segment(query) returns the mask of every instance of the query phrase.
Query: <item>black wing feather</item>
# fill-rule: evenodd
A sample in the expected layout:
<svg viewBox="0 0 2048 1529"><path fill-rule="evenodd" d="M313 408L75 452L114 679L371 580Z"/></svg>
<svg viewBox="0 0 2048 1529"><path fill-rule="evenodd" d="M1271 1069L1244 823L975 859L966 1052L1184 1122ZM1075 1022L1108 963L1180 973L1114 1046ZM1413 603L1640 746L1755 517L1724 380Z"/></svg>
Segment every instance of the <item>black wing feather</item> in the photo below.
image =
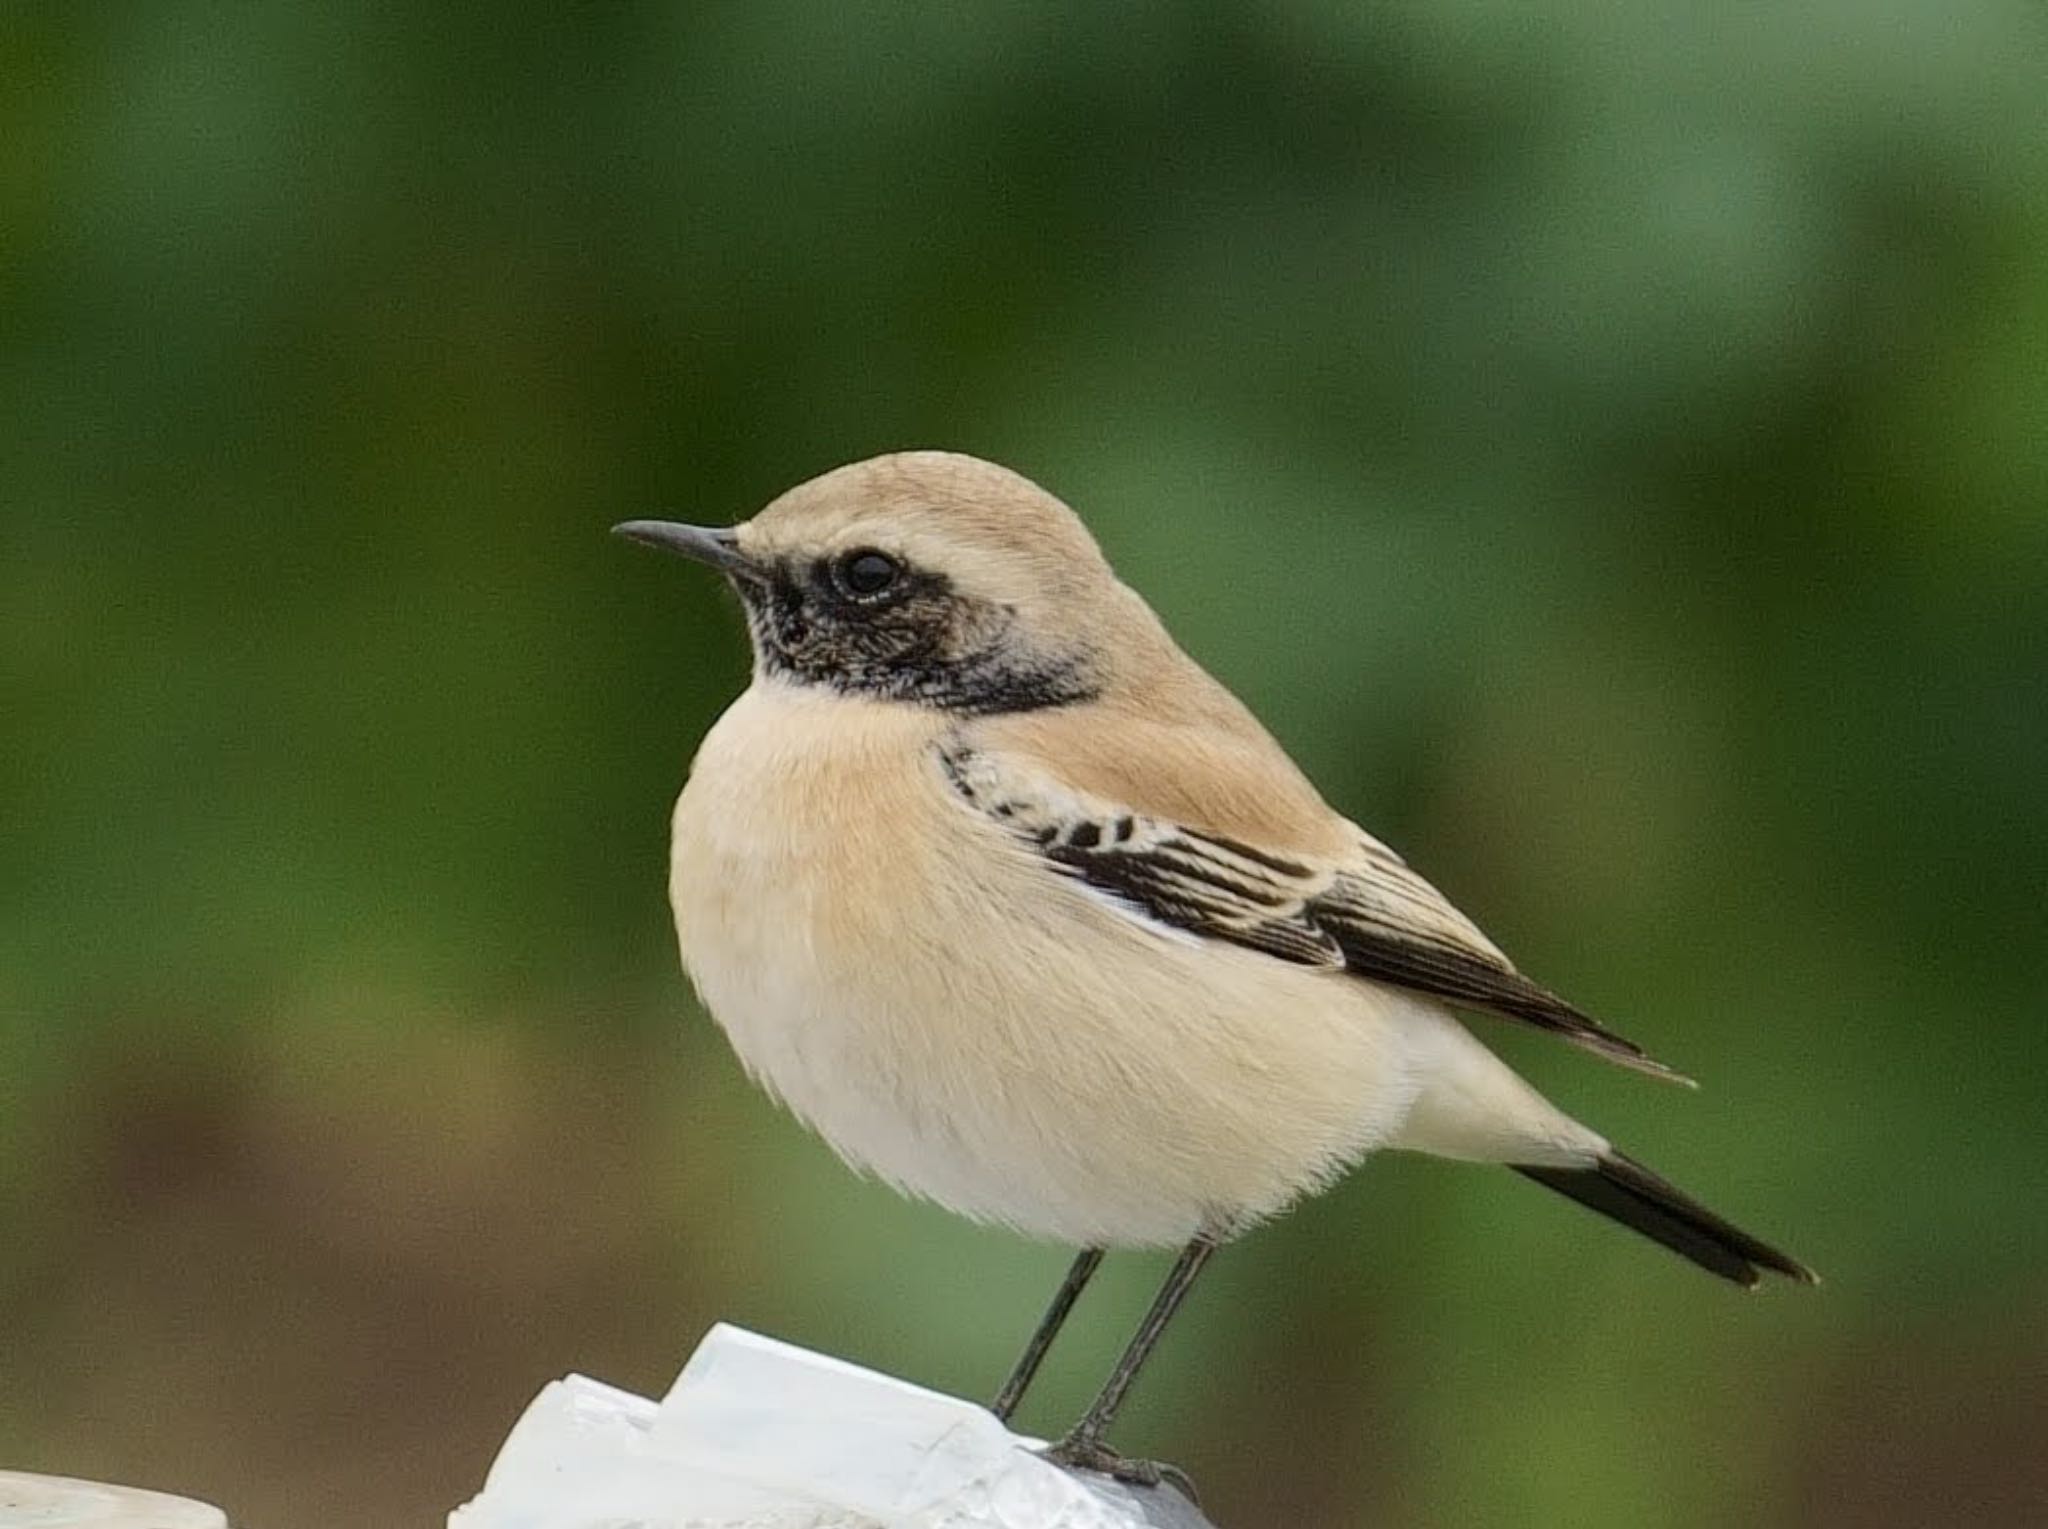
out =
<svg viewBox="0 0 2048 1529"><path fill-rule="evenodd" d="M1460 946L1429 933L1412 930L1363 913L1345 893L1348 878L1340 877L1331 895L1310 901L1306 915L1335 938L1350 970L1367 977L1514 1018L1559 1035L1620 1064L1661 1077L1686 1081L1635 1045L1487 951Z"/></svg>
<svg viewBox="0 0 2048 1529"><path fill-rule="evenodd" d="M1341 971L1529 1023L1639 1072L1685 1081L1637 1047L1516 970L1431 887L1376 841L1362 840L1358 868L1334 872L1252 846L1230 837L1123 813L1094 814L1067 809L975 750L960 746L939 754L945 775L963 801L992 817L1060 870L1159 924L1197 936L1225 941L1297 964Z"/></svg>

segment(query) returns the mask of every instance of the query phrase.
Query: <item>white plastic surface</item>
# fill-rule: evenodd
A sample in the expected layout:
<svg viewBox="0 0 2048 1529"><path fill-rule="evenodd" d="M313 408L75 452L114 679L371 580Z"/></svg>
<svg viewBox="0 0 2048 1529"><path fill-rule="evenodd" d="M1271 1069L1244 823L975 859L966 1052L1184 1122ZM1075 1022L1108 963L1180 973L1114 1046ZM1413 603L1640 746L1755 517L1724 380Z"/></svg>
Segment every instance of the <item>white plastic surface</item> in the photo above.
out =
<svg viewBox="0 0 2048 1529"><path fill-rule="evenodd" d="M201 1503L147 1491L61 1477L42 1476L0 1471L0 1529L226 1529L227 1521L219 1510Z"/></svg>
<svg viewBox="0 0 2048 1529"><path fill-rule="evenodd" d="M493 1465L480 1496L450 1516L447 1529L1141 1529L1170 1519L1148 1518L1138 1496L1109 1482L1086 1482L1042 1460L983 1408L727 1325L710 1331L659 1405L577 1375L548 1385L520 1418Z"/></svg>

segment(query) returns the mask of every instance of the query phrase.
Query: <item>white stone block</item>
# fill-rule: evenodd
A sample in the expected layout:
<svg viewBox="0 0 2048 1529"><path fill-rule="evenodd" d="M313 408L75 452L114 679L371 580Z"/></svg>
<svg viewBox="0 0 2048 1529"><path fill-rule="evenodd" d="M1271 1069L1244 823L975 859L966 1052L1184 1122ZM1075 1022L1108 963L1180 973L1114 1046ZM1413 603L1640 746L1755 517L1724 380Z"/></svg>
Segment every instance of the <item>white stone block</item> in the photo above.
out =
<svg viewBox="0 0 2048 1529"><path fill-rule="evenodd" d="M227 1521L219 1510L202 1503L142 1490L75 1479L0 1471L0 1529L227 1529Z"/></svg>
<svg viewBox="0 0 2048 1529"><path fill-rule="evenodd" d="M1131 1529L1203 1523L1172 1491L1142 1492L1071 1474L1043 1460L982 1407L722 1324L709 1333L659 1405L576 1375L547 1386L508 1436L479 1497L450 1516L448 1529Z"/></svg>

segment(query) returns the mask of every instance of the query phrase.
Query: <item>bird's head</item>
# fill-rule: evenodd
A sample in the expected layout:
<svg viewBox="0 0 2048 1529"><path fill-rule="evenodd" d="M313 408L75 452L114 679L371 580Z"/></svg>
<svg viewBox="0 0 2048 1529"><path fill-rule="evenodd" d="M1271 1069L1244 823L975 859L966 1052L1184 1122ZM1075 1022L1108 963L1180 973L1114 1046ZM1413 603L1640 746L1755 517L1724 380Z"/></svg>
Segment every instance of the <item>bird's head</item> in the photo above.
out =
<svg viewBox="0 0 2048 1529"><path fill-rule="evenodd" d="M1128 676L1133 651L1165 639L1141 601L1118 581L1088 531L1065 504L1016 473L973 457L935 450L884 455L833 470L786 492L747 522L715 530L657 521L634 521L615 528L621 535L705 562L725 574L744 604L759 675L973 715L1032 710L1092 700Z"/></svg>

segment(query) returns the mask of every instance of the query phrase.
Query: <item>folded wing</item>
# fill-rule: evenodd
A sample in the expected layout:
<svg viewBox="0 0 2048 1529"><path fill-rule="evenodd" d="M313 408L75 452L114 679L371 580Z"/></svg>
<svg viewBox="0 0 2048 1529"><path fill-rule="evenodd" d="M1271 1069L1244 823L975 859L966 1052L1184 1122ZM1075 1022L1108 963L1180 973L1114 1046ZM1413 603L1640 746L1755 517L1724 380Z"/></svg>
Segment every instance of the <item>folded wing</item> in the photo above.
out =
<svg viewBox="0 0 2048 1529"><path fill-rule="evenodd" d="M1296 964L1341 971L1529 1023L1628 1068L1680 1082L1683 1077L1521 973L1485 935L1387 847L1353 826L1351 852L1337 857L1279 852L1233 836L1130 810L1069 786L1035 763L954 740L940 749L940 766L964 805L987 816L1041 856L1050 869L1075 878L1121 911L1162 930L1233 943Z"/></svg>

